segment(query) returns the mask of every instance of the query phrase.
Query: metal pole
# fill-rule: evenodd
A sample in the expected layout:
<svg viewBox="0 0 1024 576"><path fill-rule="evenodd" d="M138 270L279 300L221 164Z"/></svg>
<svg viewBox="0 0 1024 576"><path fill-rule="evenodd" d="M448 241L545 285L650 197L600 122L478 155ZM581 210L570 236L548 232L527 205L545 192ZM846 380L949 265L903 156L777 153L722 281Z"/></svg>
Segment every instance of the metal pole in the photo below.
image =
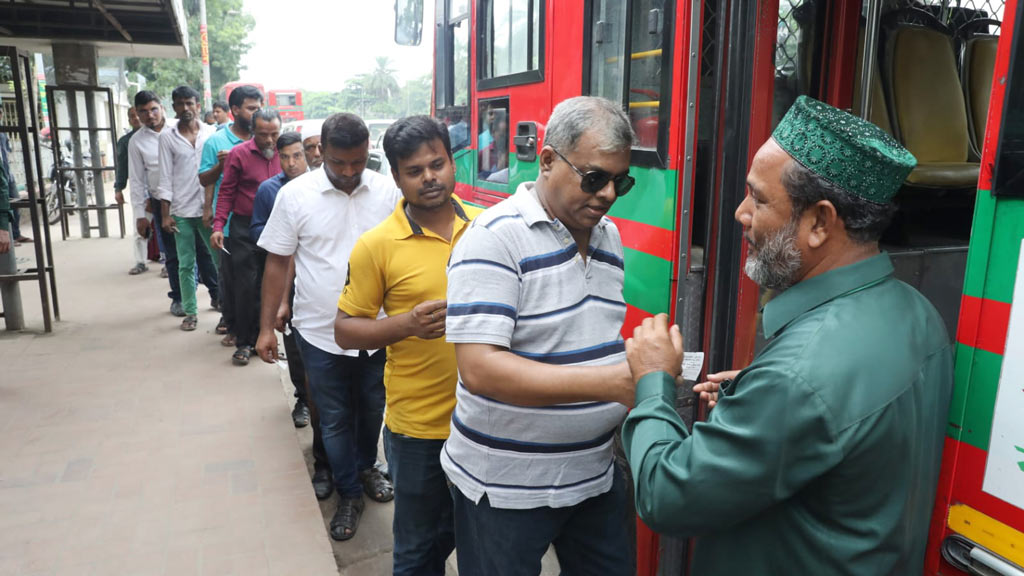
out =
<svg viewBox="0 0 1024 576"><path fill-rule="evenodd" d="M872 88L877 66L877 50L880 22L880 6L881 0L866 0L867 6L864 52L862 60L861 83L861 118L868 121L871 116L871 103Z"/></svg>
<svg viewBox="0 0 1024 576"><path fill-rule="evenodd" d="M85 172L79 169L84 168L84 158L79 130L71 130L71 138L70 138L74 170L72 176L74 178L76 195L76 204L80 209L79 214L82 238L91 238L90 220L88 210L83 209L88 206L85 178ZM69 89L66 93L70 127L77 128L81 127L78 109L78 101L75 89ZM55 134L50 140L54 138L60 134ZM58 141L53 145L61 145Z"/></svg>
<svg viewBox="0 0 1024 576"><path fill-rule="evenodd" d="M200 24L200 33L201 49L203 72L203 101L204 113L212 110L212 97L209 54L206 4L206 0L199 0Z"/></svg>
<svg viewBox="0 0 1024 576"><path fill-rule="evenodd" d="M99 142L98 123L96 111L98 96L97 92L82 92L86 104L88 132L90 151L90 167L102 166L100 146ZM106 205L102 171L97 169L91 172L93 176L92 180L95 196L94 206L102 207ZM101 238L109 237L106 210L98 210L97 215L99 234ZM80 196L86 195L84 190Z"/></svg>

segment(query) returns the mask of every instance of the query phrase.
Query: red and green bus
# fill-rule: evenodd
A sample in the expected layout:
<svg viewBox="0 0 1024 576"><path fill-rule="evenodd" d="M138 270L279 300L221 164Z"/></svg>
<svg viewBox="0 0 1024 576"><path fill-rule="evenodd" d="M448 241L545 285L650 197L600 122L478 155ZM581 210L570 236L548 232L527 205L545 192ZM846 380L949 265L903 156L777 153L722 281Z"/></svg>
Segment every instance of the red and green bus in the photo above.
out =
<svg viewBox="0 0 1024 576"><path fill-rule="evenodd" d="M224 101L229 101L230 94L235 88L245 85L254 86L264 94L265 104L270 109L277 110L280 114L284 123L305 119L303 108L302 91L298 89L273 89L266 91L261 83L241 82L231 82L224 85L219 93Z"/></svg>
<svg viewBox="0 0 1024 576"><path fill-rule="evenodd" d="M465 199L485 206L501 201L538 174L537 153L549 114L559 101L585 93L622 102L638 136L630 168L638 186L614 205L610 215L621 232L625 254L626 334L644 317L665 311L683 328L687 351L704 351L708 373L746 366L762 344L757 311L768 297L741 272L746 249L732 213L745 196L745 177L751 158L798 95L806 94L870 119L906 145L920 162L897 197L900 211L882 241L901 278L925 294L939 310L956 345L956 383L926 565L926 574L1023 574L1024 567L1024 267L1019 264L1024 225L1024 34L1017 34L1023 0L438 0L433 13L435 67L432 112L451 126L464 122L466 138L453 143L458 170L457 192ZM688 542L656 535L637 522L637 574L686 574ZM397 0L395 42L418 44L422 28L423 0ZM677 408L687 423L703 416L703 408L683 386Z"/></svg>

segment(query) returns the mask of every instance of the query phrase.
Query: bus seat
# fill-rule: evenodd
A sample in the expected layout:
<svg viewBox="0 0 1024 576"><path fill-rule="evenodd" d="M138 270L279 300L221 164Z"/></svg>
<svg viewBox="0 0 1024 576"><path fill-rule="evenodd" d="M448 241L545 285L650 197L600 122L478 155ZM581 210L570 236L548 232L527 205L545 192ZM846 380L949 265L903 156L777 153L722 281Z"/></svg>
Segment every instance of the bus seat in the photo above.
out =
<svg viewBox="0 0 1024 576"><path fill-rule="evenodd" d="M908 179L908 184L928 188L971 188L976 186L980 164L968 161L969 141L966 106L957 70L952 36L935 29L912 24L902 23L893 27L887 35L884 70L895 133L904 146L914 154L918 161L918 166Z"/></svg>
<svg viewBox="0 0 1024 576"><path fill-rule="evenodd" d="M998 44L998 36L980 35L966 39L961 73L968 114L968 126L974 155L979 158L983 144Z"/></svg>
<svg viewBox="0 0 1024 576"><path fill-rule="evenodd" d="M892 136L893 134L889 116L889 109L882 86L881 77L881 70L879 66L872 78L871 97L871 112L868 120ZM859 36L857 57L854 71L853 104L852 110L854 115L861 116L861 88L862 78L861 74L864 49L864 29L862 21Z"/></svg>

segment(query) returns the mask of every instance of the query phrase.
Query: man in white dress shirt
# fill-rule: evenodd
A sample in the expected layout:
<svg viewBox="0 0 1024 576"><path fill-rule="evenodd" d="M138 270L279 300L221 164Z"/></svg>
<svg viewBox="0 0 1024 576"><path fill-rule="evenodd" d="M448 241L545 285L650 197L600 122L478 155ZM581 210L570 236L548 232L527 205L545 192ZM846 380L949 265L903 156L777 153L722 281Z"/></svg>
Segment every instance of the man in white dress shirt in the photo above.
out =
<svg viewBox="0 0 1024 576"><path fill-rule="evenodd" d="M178 275L178 258L173 233L163 231L160 225L162 214L160 203L154 200L160 180L158 148L159 135L166 127L175 125L176 119L167 119L158 96L153 91L140 91L135 95L134 102L141 126L129 141L128 152L130 201L138 235L147 239L151 233L160 234L165 254L165 261L170 289L167 296L171 299L170 312L176 316L183 316ZM157 223L155 228L151 222L154 218Z"/></svg>
<svg viewBox="0 0 1024 576"><path fill-rule="evenodd" d="M273 331L278 306L287 287L291 285L288 275L289 257L294 255L295 295L292 323L308 377L311 395L319 413L319 424L340 503L329 528L334 540L347 540L354 537L364 505L362 493L379 502L393 499L391 483L375 465L385 402L383 379L385 351L342 350L334 341L334 323L338 301L347 279L349 255L359 236L389 216L402 196L392 179L365 169L368 158L369 131L360 117L348 113L331 115L322 126L321 150L324 161L323 167L292 180L282 188L257 246L268 251L262 287L262 302L257 352L264 361L273 362L277 357L277 341Z"/></svg>
<svg viewBox="0 0 1024 576"><path fill-rule="evenodd" d="M178 255L178 270L182 307L185 314L181 326L183 331L194 331L197 324L197 312L195 268L197 264L202 281L209 288L211 298L214 302L218 300L217 272L211 256L209 245L210 230L204 226L202 220L205 192L199 180L199 161L205 140L215 132L216 128L199 121L199 93L189 86L180 86L172 92L172 104L178 120L176 125L160 134L158 147L160 175L156 196L162 205L162 230L173 232Z"/></svg>

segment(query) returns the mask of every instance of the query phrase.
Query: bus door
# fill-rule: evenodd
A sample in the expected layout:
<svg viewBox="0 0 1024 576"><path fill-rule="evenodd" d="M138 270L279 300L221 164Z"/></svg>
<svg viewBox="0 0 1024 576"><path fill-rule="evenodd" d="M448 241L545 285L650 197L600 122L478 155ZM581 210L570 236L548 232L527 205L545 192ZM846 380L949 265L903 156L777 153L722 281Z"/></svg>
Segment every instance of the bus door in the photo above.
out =
<svg viewBox="0 0 1024 576"><path fill-rule="evenodd" d="M1009 0L1002 11L1002 31L994 57L995 62L981 154L981 168L958 328L956 334L955 387L926 562L926 575L969 574L1024 575L1024 367L1024 193L1024 109L1018 104L1024 100L1024 46L1019 28L1024 21L1024 2Z"/></svg>
<svg viewBox="0 0 1024 576"><path fill-rule="evenodd" d="M515 1L509 0L439 0L436 5L434 114L448 125L457 167L457 193L464 199L482 206L490 206L511 195L520 183L535 180L537 172L537 143L542 136L543 124L551 110L553 50L546 50L553 17L548 3L540 0Z"/></svg>

